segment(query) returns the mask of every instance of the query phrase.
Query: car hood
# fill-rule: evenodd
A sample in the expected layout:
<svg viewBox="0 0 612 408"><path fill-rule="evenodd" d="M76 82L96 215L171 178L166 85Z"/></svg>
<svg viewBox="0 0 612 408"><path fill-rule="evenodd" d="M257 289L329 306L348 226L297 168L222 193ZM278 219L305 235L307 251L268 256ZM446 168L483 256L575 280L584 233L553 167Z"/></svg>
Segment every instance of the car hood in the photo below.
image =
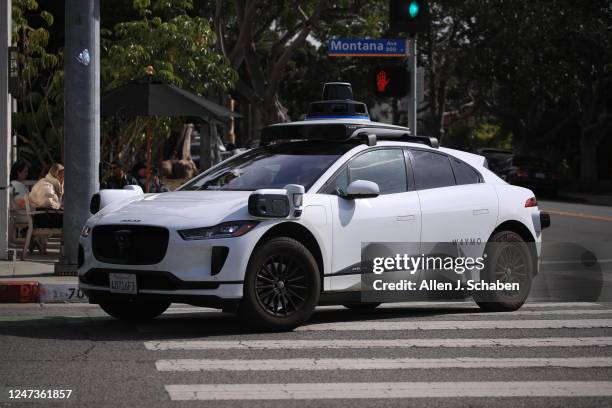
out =
<svg viewBox="0 0 612 408"><path fill-rule="evenodd" d="M214 225L225 220L231 220L249 218L247 208L248 198L252 191L178 191L158 194L148 194L139 199L129 201L124 205L107 213L103 212L97 222L105 223L124 222L136 222L145 224L172 225L191 225L191 221L196 220L203 225Z"/></svg>

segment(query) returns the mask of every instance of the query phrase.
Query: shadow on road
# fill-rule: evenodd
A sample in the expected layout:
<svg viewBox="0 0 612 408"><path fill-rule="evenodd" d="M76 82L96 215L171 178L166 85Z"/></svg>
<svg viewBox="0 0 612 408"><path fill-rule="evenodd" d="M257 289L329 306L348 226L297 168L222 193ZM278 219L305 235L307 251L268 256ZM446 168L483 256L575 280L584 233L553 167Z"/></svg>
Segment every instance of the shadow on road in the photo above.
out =
<svg viewBox="0 0 612 408"><path fill-rule="evenodd" d="M154 320L130 322L120 321L107 316L27 316L20 320L8 321L0 321L0 336L11 336L40 339L110 341L188 338L193 337L201 338L232 335L258 335L259 333L249 330L237 316L227 313L204 311L206 312L193 312L166 314ZM319 308L308 323L323 323L346 322L364 320L381 320L416 317L432 317L450 315L458 313L467 313L480 312L479 308L467 302L465 307L413 307L409 306L380 308L370 311L357 311L345 309Z"/></svg>

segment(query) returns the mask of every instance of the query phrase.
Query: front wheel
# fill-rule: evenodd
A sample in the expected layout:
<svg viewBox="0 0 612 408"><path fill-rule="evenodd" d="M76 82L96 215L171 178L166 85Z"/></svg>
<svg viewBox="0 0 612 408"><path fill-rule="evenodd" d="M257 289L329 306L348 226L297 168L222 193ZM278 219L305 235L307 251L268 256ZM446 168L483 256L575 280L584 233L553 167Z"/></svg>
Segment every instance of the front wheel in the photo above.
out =
<svg viewBox="0 0 612 408"><path fill-rule="evenodd" d="M253 328L271 331L282 331L291 330L306 321L312 314L318 302L321 288L320 278L317 264L313 256L308 249L296 240L286 237L279 237L271 240L256 249L249 263L245 278L244 294L239 309L239 313L247 325Z"/></svg>
<svg viewBox="0 0 612 408"><path fill-rule="evenodd" d="M137 301L105 301L98 304L105 312L111 316L121 320L150 320L160 315L166 311L170 305L170 302Z"/></svg>
<svg viewBox="0 0 612 408"><path fill-rule="evenodd" d="M491 290L474 292L473 297L479 307L485 311L495 312L512 311L519 309L525 302L529 294L533 277L535 273L535 264L534 255L529 245L533 245L533 242L525 242L520 235L511 231L500 231L492 236L487 245L486 252L487 257L485 267L481 272L481 280L488 283L518 284L518 290Z"/></svg>

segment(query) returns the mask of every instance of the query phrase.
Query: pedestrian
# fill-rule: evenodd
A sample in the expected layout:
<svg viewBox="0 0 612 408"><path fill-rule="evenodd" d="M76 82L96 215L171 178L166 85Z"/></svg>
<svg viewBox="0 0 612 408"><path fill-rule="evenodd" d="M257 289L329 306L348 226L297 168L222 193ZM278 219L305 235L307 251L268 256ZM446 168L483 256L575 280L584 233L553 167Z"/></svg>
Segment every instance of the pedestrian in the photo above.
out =
<svg viewBox="0 0 612 408"><path fill-rule="evenodd" d="M10 209L13 211L25 211L25 197L29 190L24 183L28 176L29 168L25 162L18 160L12 165L10 175L10 194L11 198L10 203Z"/></svg>
<svg viewBox="0 0 612 408"><path fill-rule="evenodd" d="M138 180L138 185L142 188L145 193L157 193L168 192L169 190L161 181L158 172L154 170L151 172L149 177L147 177L147 165L143 162L138 162L133 168L133 176Z"/></svg>
<svg viewBox="0 0 612 408"><path fill-rule="evenodd" d="M60 211L63 207L64 181L64 167L60 164L56 163L51 166L46 176L38 181L33 187L29 196L31 205L40 213L34 214L33 219L34 228L62 228L63 224L63 213ZM37 247L42 254L46 254L46 237L37 237L30 246L30 251Z"/></svg>
<svg viewBox="0 0 612 408"><path fill-rule="evenodd" d="M101 184L101 189L122 189L128 185L138 185L138 182L135 178L128 174L126 174L123 164L120 160L116 160L111 163L111 175Z"/></svg>

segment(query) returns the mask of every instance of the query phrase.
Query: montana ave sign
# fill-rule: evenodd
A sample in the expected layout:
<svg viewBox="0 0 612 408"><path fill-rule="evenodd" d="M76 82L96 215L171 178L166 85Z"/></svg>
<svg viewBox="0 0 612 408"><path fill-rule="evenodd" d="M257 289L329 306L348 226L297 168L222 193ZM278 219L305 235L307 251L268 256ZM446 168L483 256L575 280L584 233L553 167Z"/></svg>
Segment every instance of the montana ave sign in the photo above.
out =
<svg viewBox="0 0 612 408"><path fill-rule="evenodd" d="M406 57L406 45L405 40L401 39L332 39L328 41L328 56L349 56L372 57Z"/></svg>

